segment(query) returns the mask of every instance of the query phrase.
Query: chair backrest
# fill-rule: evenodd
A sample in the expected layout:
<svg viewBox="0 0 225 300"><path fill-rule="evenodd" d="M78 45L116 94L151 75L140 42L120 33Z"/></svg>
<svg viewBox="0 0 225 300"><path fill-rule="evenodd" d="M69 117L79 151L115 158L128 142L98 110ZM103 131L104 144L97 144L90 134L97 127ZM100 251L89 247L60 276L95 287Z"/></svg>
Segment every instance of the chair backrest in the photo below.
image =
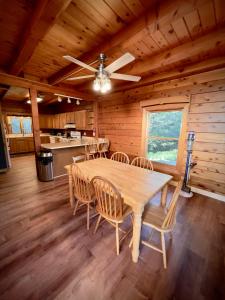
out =
<svg viewBox="0 0 225 300"><path fill-rule="evenodd" d="M177 201L179 197L180 192L182 187L183 180L180 180L177 184L177 185L173 193L172 198L170 202L168 207L166 216L162 226L163 229L169 228L173 226L175 222L176 212Z"/></svg>
<svg viewBox="0 0 225 300"><path fill-rule="evenodd" d="M87 203L92 201L93 190L92 185L91 185L89 180L83 175L80 169L75 162L72 166L72 172L74 191L74 195L79 201Z"/></svg>
<svg viewBox="0 0 225 300"><path fill-rule="evenodd" d="M103 177L97 176L91 180L91 182L94 188L95 194L97 201L97 211L105 217L112 220L120 220L123 215L123 204L124 206L123 199L120 193L112 183Z"/></svg>
<svg viewBox="0 0 225 300"><path fill-rule="evenodd" d="M129 164L129 158L127 154L122 152L116 152L112 154L111 159L116 161L124 163Z"/></svg>
<svg viewBox="0 0 225 300"><path fill-rule="evenodd" d="M131 163L131 165L136 166L141 168L150 169L148 170L153 170L153 166L151 161L148 159L144 157L136 157L136 159L135 157Z"/></svg>
<svg viewBox="0 0 225 300"><path fill-rule="evenodd" d="M80 155L78 156L72 157L74 163L81 162L85 160L86 156L84 155Z"/></svg>
<svg viewBox="0 0 225 300"><path fill-rule="evenodd" d="M88 153L97 153L98 151L98 144L97 142L93 142L87 145L85 145L85 152Z"/></svg>
<svg viewBox="0 0 225 300"><path fill-rule="evenodd" d="M98 144L98 151L103 151L107 152L109 147L109 140L108 139L104 139L103 141Z"/></svg>

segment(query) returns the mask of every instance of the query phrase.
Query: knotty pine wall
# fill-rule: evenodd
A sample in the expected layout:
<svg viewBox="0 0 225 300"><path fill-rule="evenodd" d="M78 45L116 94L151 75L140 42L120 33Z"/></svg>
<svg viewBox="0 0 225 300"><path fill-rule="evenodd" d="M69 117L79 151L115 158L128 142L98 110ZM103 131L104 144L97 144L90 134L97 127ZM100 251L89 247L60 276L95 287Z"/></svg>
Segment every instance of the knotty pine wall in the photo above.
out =
<svg viewBox="0 0 225 300"><path fill-rule="evenodd" d="M197 166L192 170L190 179L191 185L220 194L225 194L225 79L221 79L221 74L218 70L218 77L213 70L212 77L218 79L208 81L210 73L202 74L200 83L195 76L190 76L182 79L170 81L160 85L161 91L157 84L154 88L148 86L124 92L120 92L105 96L99 103L98 123L100 136L109 138L111 142L110 151L121 151L125 152L131 157L140 155L141 147L142 113L140 106L140 101L156 98L183 95L190 95L190 107L188 121L188 129L196 132L196 139L193 150L193 159L197 162Z"/></svg>

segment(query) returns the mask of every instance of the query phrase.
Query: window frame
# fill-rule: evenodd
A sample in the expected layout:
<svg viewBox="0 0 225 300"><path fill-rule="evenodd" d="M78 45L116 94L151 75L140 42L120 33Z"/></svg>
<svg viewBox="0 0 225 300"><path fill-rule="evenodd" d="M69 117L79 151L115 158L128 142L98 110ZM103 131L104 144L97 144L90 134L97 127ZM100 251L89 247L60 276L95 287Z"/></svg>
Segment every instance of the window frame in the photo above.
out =
<svg viewBox="0 0 225 300"><path fill-rule="evenodd" d="M141 156L147 157L148 145L149 138L148 137L148 112L157 112L174 111L178 110L182 111L181 125L179 138L178 141L178 151L177 156L176 165L171 165L160 162L152 161L154 169L159 170L170 173L182 173L183 155L186 146L185 145L186 136L187 128L187 122L189 107L189 103L186 102L182 103L172 103L159 104L151 105L143 107L142 131Z"/></svg>
<svg viewBox="0 0 225 300"><path fill-rule="evenodd" d="M24 134L24 127L23 120L29 118L31 121L31 133L27 133L30 134L32 134L33 130L32 117L29 115L25 115L9 114L11 115L7 115L6 120L7 125L9 133L19 135ZM12 133L12 118L14 117L19 118L20 126L20 133Z"/></svg>

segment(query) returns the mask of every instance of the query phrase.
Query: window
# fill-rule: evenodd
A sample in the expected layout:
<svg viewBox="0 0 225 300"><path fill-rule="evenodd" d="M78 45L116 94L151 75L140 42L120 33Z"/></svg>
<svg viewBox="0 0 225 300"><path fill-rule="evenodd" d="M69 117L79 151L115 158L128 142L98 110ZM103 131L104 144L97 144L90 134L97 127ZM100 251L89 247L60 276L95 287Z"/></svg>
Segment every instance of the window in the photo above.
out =
<svg viewBox="0 0 225 300"><path fill-rule="evenodd" d="M31 117L15 116L8 116L7 119L7 121L9 129L9 133L16 134L31 134L32 132L32 121Z"/></svg>
<svg viewBox="0 0 225 300"><path fill-rule="evenodd" d="M148 158L153 161L170 165L176 165L177 158L178 152L178 145L179 139L182 120L182 111L178 110L176 111L168 111L152 112L148 112L147 125L148 140L147 153Z"/></svg>
<svg viewBox="0 0 225 300"><path fill-rule="evenodd" d="M142 155L152 160L155 169L164 172L176 174L182 172L183 160L185 154L185 143L187 127L187 121L189 106L189 98L184 96L179 96L175 97L172 97L148 100L140 102L143 109L142 138L141 151Z"/></svg>

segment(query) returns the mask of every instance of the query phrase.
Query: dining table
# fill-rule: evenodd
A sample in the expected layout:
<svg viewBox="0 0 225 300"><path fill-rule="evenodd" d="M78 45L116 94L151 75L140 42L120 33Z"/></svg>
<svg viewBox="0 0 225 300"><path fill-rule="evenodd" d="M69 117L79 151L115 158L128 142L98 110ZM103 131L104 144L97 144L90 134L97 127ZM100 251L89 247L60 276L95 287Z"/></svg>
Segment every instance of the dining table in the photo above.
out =
<svg viewBox="0 0 225 300"><path fill-rule="evenodd" d="M164 206L166 201L168 183L172 180L172 176L162 173L146 169L105 158L95 158L97 159L88 160L79 163L79 167L84 176L89 180L96 176L101 176L112 182L121 194L124 200L124 203L130 206L133 212L133 232L132 255L133 262L138 262L141 232L142 220L142 215L145 207L157 193L161 191L161 205ZM66 165L65 168L67 171L69 179L69 187L70 203L73 208L75 202L73 189L72 166L73 164L70 165Z"/></svg>

